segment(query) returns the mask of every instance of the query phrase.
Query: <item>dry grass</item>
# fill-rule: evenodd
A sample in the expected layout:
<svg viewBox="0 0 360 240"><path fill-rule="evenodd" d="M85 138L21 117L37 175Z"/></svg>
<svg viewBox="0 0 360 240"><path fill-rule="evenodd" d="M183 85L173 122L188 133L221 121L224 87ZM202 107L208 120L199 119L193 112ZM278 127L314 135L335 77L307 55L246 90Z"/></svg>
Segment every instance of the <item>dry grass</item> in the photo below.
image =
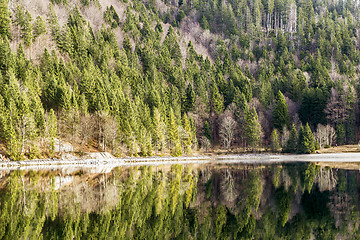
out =
<svg viewBox="0 0 360 240"><path fill-rule="evenodd" d="M339 146L327 148L323 148L319 150L316 151L316 153L343 153L356 152L360 152L360 146L358 145L341 145L343 146Z"/></svg>

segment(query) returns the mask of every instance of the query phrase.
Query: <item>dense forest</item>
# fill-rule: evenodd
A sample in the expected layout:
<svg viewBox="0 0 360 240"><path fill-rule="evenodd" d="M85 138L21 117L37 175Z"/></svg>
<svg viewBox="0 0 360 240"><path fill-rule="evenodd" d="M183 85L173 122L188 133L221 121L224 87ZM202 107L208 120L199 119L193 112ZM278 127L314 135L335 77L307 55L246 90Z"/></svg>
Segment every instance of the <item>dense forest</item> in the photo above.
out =
<svg viewBox="0 0 360 240"><path fill-rule="evenodd" d="M71 173L42 171L14 171L3 175L0 179L0 239L230 239L291 239L295 240L322 239L330 240L341 239L359 239L360 234L358 170L345 170L319 167L312 164L302 164L261 167L238 165L204 166L198 169L190 165L185 166L175 165L164 167L150 167L146 166L114 169L110 172L97 174L80 171Z"/></svg>
<svg viewBox="0 0 360 240"><path fill-rule="evenodd" d="M360 53L359 32L360 5L356 0L229 0L182 0L178 1L138 0L109 1L105 0L59 0L28 2L17 0L0 0L0 132L1 152L12 159L35 158L56 155L56 144L69 141L79 153L91 148L110 152L117 156L131 155L138 156L170 154L175 156L190 154L200 148L207 150L213 148L255 150L260 148L275 151L309 153L320 147L356 143L360 136L358 106Z"/></svg>

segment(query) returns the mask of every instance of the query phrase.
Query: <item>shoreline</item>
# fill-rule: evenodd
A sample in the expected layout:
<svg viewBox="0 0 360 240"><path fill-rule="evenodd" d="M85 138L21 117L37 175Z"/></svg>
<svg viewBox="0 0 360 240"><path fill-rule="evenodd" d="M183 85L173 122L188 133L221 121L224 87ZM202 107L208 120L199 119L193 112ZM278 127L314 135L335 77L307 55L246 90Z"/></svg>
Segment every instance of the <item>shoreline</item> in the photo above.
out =
<svg viewBox="0 0 360 240"><path fill-rule="evenodd" d="M246 154L220 155L213 155L209 156L205 155L176 157L155 157L140 157L114 158L108 157L104 158L72 159L45 159L16 161L4 161L0 162L0 170L33 169L41 169L73 167L100 167L104 166L109 167L142 165L158 165L181 164L195 164L218 163L223 163L254 164L258 165L265 164L290 163L304 162L327 163L359 163L359 169L360 167L360 153L333 153L311 154L303 154L299 155L291 154L280 154L248 153Z"/></svg>

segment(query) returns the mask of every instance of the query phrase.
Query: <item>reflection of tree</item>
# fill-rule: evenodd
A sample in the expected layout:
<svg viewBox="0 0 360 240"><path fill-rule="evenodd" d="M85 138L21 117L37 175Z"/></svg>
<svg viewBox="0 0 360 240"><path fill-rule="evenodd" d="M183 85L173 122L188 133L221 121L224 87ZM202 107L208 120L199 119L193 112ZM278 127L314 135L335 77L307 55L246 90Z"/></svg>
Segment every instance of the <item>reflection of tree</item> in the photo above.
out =
<svg viewBox="0 0 360 240"><path fill-rule="evenodd" d="M358 236L360 219L356 217L358 213L356 206L358 199L357 193L358 187L356 182L359 172L335 171L323 168L318 168L314 164L299 165L275 166L271 172L268 168L229 166L222 165L199 167L174 165L154 168L147 166L115 169L108 173L90 174L80 171L70 174L61 173L62 184L59 190L55 182L54 172L14 172L8 175L3 189L0 189L0 239L32 239L37 238L58 239L180 239L309 239L311 233L318 239L331 239L342 230L355 240ZM211 198L204 198L205 185L211 186ZM304 192L300 191L296 192L297 185L291 183L304 182Z"/></svg>

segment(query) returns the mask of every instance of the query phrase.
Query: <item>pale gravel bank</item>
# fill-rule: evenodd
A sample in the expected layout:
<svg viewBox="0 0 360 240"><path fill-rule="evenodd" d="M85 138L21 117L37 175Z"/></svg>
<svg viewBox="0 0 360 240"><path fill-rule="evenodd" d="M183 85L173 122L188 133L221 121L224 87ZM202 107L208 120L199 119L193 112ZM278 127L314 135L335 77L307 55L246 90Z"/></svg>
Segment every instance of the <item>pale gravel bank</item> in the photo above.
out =
<svg viewBox="0 0 360 240"><path fill-rule="evenodd" d="M83 159L47 159L37 160L15 161L0 161L0 170L13 170L18 169L23 170L60 169L69 167L84 168L98 168L111 169L118 166L151 165L187 164L227 163L232 164L236 163L243 164L266 164L283 163L306 162L317 162L340 163L360 163L360 153L341 153L319 154L296 155L274 154L253 154L231 155L208 156L176 157L141 157L115 158L108 154L104 155L102 152L100 155L94 155L95 158ZM100 156L97 159L96 156Z"/></svg>

